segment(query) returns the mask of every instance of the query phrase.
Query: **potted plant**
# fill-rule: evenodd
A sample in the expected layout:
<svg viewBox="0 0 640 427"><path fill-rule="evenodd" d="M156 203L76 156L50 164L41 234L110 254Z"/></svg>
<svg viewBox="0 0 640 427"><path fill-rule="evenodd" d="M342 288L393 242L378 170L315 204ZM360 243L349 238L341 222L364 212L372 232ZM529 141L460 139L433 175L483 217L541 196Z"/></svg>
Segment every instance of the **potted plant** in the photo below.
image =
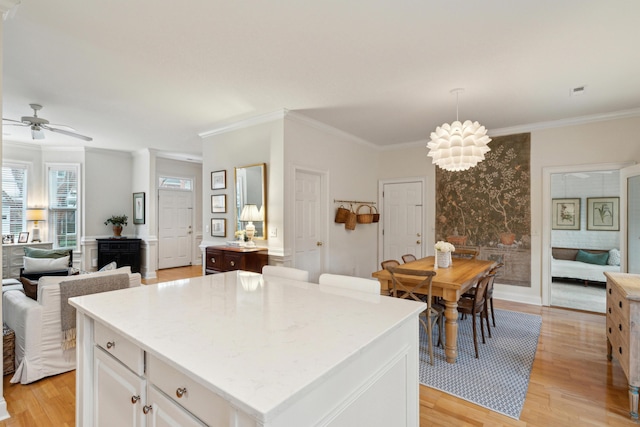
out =
<svg viewBox="0 0 640 427"><path fill-rule="evenodd" d="M105 221L104 225L112 224L113 232L115 237L121 237L122 228L128 224L128 215L113 215Z"/></svg>

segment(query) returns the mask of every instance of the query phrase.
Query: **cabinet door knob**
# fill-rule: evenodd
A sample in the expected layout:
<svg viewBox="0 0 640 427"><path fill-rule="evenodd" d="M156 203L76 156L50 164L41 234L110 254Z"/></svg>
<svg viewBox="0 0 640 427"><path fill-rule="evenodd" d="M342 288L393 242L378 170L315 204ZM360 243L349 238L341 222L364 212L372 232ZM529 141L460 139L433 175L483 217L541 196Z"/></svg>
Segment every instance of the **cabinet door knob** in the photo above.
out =
<svg viewBox="0 0 640 427"><path fill-rule="evenodd" d="M177 388L176 391L176 396L179 398L183 397L187 392L186 386L182 388Z"/></svg>
<svg viewBox="0 0 640 427"><path fill-rule="evenodd" d="M131 398L131 402L132 404L136 404L140 399L140 396L132 396Z"/></svg>
<svg viewBox="0 0 640 427"><path fill-rule="evenodd" d="M148 414L152 409L152 406L150 405L145 405L143 408L143 412L144 414Z"/></svg>
<svg viewBox="0 0 640 427"><path fill-rule="evenodd" d="M235 266L235 261L230 261L230 264L232 267Z"/></svg>
<svg viewBox="0 0 640 427"><path fill-rule="evenodd" d="M115 342L113 341L109 341L111 342L107 342L106 345L107 349L111 349L111 348L115 347Z"/></svg>

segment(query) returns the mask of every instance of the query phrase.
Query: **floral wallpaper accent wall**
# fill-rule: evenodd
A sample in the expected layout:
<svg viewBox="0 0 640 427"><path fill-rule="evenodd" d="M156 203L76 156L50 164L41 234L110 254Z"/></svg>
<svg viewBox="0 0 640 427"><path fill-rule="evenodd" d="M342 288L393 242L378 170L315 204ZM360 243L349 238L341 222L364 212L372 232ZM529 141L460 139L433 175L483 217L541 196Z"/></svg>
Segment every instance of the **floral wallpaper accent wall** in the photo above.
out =
<svg viewBox="0 0 640 427"><path fill-rule="evenodd" d="M436 174L436 240L446 240L458 246L473 246L480 248L480 259L492 259L506 263L500 283L512 284L522 286L530 286L530 237L531 231L530 174L530 133L493 138L489 146L491 150L477 166L466 171L452 172L438 168Z"/></svg>

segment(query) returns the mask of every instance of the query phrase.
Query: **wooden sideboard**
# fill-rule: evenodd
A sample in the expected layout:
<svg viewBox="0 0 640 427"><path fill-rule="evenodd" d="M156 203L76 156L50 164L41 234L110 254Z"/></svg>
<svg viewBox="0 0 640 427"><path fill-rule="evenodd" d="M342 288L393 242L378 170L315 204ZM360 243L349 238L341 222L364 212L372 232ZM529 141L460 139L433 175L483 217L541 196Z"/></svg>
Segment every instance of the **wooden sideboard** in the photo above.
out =
<svg viewBox="0 0 640 427"><path fill-rule="evenodd" d="M205 251L205 274L211 274L237 270L253 271L251 272L261 273L263 266L267 265L268 261L268 248L250 248L223 246L208 246Z"/></svg>
<svg viewBox="0 0 640 427"><path fill-rule="evenodd" d="M20 275L20 269L24 264L23 257L25 256L24 247L30 247L42 249L52 249L53 243L27 243L23 244L17 243L19 244L2 244L3 251L2 256L2 279L11 278L18 278Z"/></svg>
<svg viewBox="0 0 640 427"><path fill-rule="evenodd" d="M607 358L611 361L613 356L617 359L623 369L629 385L630 416L638 420L638 403L640 380L640 329L640 275L604 272L607 278L606 293L607 302L606 311Z"/></svg>
<svg viewBox="0 0 640 427"><path fill-rule="evenodd" d="M98 267L99 269L115 260L118 267L126 266L130 266L133 273L139 273L141 264L141 239L121 238L123 239L97 239L98 251Z"/></svg>

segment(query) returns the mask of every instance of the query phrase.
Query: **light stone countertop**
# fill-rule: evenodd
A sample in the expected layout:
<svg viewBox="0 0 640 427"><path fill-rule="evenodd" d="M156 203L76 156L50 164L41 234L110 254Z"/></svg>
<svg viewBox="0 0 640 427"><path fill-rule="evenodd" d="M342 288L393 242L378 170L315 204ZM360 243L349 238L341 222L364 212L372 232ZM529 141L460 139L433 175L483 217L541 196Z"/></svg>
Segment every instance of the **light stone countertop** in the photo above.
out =
<svg viewBox="0 0 640 427"><path fill-rule="evenodd" d="M425 309L425 304L383 296L354 292L320 290L317 284L272 278L265 280L258 274L246 272L230 272L73 298L68 301L79 311L109 326L152 354L167 362L174 364L183 372L243 410L261 420L271 419L288 406L298 393L303 392L326 378L330 372L346 362L376 338L392 330L408 318Z"/></svg>

